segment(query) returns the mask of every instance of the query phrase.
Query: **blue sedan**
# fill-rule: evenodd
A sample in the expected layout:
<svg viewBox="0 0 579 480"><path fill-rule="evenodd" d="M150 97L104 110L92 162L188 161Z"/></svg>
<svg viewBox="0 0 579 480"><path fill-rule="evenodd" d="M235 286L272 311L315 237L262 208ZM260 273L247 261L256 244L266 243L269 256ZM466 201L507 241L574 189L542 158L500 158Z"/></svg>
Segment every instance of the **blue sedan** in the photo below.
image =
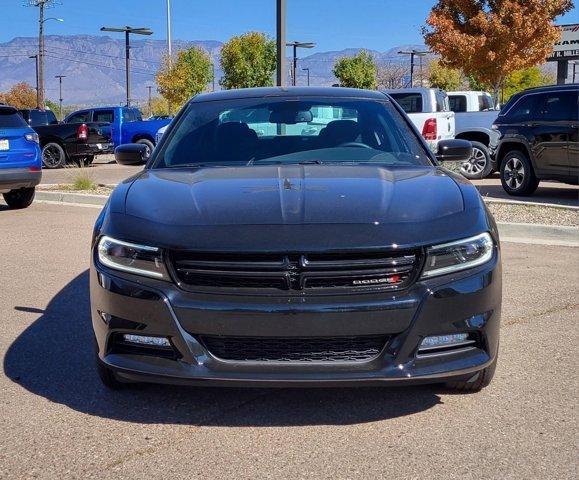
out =
<svg viewBox="0 0 579 480"><path fill-rule="evenodd" d="M28 125L15 108L8 106L0 106L0 191L9 207L16 209L28 207L33 201L35 194L35 188L41 181L41 155L38 136Z"/></svg>

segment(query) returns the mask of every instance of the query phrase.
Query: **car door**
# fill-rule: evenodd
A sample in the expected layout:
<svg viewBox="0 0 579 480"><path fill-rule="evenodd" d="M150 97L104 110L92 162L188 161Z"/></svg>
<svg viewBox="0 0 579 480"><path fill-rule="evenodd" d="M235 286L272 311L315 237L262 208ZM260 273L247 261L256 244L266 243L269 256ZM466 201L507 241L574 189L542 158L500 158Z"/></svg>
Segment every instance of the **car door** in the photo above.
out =
<svg viewBox="0 0 579 480"><path fill-rule="evenodd" d="M566 90L545 93L540 95L537 112L535 119L530 121L529 125L532 133L532 142L531 146L536 163L535 167L538 174L567 177L569 173L569 166L568 145L573 114L573 110L577 105L574 92Z"/></svg>
<svg viewBox="0 0 579 480"><path fill-rule="evenodd" d="M579 90L575 90L574 93L575 99L569 132L568 154L569 162L569 174L572 180L575 184L579 179Z"/></svg>

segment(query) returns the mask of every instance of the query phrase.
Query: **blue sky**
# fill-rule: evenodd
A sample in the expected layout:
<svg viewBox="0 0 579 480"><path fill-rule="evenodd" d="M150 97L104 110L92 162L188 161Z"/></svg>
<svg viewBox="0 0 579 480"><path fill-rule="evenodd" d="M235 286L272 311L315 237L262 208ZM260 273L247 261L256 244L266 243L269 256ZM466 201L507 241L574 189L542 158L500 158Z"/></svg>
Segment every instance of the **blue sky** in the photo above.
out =
<svg viewBox="0 0 579 480"><path fill-rule="evenodd" d="M421 43L420 29L434 1L430 0L287 0L287 40L316 41L318 51L337 50L347 47L362 47L378 50L384 50L399 44ZM173 20L173 38L187 40L226 40L233 35L252 30L262 31L275 36L275 0L171 0ZM47 12L47 16L63 17L64 23L51 21L46 24L47 34L91 34L100 35L99 28L104 25L115 25L148 26L155 32L152 38L166 39L165 14L165 0L56 0L57 5ZM0 0L3 9L0 19L0 42L5 42L17 36L33 36L37 34L37 9L24 7L25 0ZM573 23L579 21L579 11L576 9L560 19L558 23Z"/></svg>

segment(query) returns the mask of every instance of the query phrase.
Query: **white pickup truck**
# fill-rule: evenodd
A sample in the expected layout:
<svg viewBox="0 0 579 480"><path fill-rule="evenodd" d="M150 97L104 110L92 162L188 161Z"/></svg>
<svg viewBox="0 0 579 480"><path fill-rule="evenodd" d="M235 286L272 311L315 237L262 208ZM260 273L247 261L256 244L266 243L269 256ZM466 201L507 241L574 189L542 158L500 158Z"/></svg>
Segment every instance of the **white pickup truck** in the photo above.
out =
<svg viewBox="0 0 579 480"><path fill-rule="evenodd" d="M499 135L491 127L499 112L495 108L492 97L489 93L482 91L456 91L447 92L451 109L455 114L455 121L456 125L455 138L469 140L473 145L473 156L461 165L461 174L470 179L478 179L486 177L494 170L498 169L494 159L494 153L496 149Z"/></svg>
<svg viewBox="0 0 579 480"><path fill-rule="evenodd" d="M406 113L427 142L432 150L436 153L438 146L440 140L455 138L455 114L450 109L449 101L446 93L438 88L430 88L416 87L418 88L390 89L382 91L394 99Z"/></svg>

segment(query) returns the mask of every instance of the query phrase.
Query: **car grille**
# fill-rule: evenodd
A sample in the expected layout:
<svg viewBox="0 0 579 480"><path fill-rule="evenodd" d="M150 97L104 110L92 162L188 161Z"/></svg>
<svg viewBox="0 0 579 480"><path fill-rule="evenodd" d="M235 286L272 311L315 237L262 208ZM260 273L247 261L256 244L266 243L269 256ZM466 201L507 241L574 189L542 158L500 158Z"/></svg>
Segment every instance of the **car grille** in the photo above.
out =
<svg viewBox="0 0 579 480"><path fill-rule="evenodd" d="M287 337L261 337L201 336L200 341L212 355L223 360L236 361L273 362L361 362L373 359L382 351L388 340L387 336L330 337L299 338Z"/></svg>
<svg viewBox="0 0 579 480"><path fill-rule="evenodd" d="M261 254L230 254L175 252L170 253L170 262L178 282L183 288L204 291L247 291L267 293L274 291L285 291L297 293L328 293L332 291L353 291L394 290L407 287L414 279L420 263L420 251L406 251L404 252L386 252L327 254Z"/></svg>

